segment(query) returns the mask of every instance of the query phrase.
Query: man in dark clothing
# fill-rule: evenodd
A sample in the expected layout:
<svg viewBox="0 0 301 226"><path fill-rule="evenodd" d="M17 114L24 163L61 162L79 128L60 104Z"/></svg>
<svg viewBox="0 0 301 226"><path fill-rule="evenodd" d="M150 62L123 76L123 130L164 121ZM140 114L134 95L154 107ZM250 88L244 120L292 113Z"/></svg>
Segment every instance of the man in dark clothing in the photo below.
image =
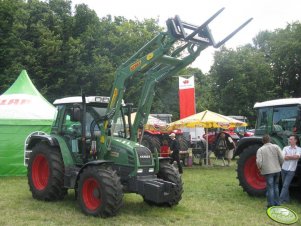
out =
<svg viewBox="0 0 301 226"><path fill-rule="evenodd" d="M180 147L179 142L178 142L174 133L172 133L169 135L171 139L170 147L171 153L171 163L172 165L174 161L176 161L178 166L179 173L182 174L183 172L182 166L180 162L180 155L179 157Z"/></svg>
<svg viewBox="0 0 301 226"><path fill-rule="evenodd" d="M229 135L222 131L219 135L217 142L217 151L221 152L225 158L226 158L228 162L228 166L230 166L231 162L231 160L233 157L233 153L235 148L235 144L233 140L230 135Z"/></svg>

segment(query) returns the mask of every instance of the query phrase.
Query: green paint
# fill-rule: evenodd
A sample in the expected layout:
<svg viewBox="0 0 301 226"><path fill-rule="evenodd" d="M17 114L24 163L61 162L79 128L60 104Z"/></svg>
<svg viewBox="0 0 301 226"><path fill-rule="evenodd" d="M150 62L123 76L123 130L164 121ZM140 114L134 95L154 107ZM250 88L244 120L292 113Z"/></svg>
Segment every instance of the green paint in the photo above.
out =
<svg viewBox="0 0 301 226"><path fill-rule="evenodd" d="M52 134L53 137L56 138L59 143L60 148L64 163L65 166L71 166L75 165L75 162L67 145L64 139L63 138L63 137L56 135Z"/></svg>

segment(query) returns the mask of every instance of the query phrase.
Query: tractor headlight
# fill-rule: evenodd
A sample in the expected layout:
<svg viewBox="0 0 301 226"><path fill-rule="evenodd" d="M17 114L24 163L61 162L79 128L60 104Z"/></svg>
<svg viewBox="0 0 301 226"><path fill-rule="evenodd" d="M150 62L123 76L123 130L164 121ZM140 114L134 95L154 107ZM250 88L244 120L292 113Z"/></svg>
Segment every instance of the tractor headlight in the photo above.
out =
<svg viewBox="0 0 301 226"><path fill-rule="evenodd" d="M138 168L137 173L143 173L143 169L139 169Z"/></svg>
<svg viewBox="0 0 301 226"><path fill-rule="evenodd" d="M149 168L148 172L153 173L154 172L154 168Z"/></svg>

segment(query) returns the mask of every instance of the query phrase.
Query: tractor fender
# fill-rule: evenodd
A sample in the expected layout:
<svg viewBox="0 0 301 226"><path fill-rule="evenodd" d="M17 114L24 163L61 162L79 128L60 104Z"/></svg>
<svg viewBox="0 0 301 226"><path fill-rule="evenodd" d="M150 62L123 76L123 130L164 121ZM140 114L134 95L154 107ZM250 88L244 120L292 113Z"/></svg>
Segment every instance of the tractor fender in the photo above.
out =
<svg viewBox="0 0 301 226"><path fill-rule="evenodd" d="M259 144L259 146L262 146L263 145L262 141L262 137L254 136L250 137L245 137L239 140L238 144L236 148L236 150L234 154L234 157L238 156L242 153L245 148L251 145L255 144Z"/></svg>
<svg viewBox="0 0 301 226"><path fill-rule="evenodd" d="M31 149L38 143L42 141L46 142L49 146L59 146L57 139L50 135L46 134L36 134L29 136L26 142L27 142L27 149Z"/></svg>
<svg viewBox="0 0 301 226"><path fill-rule="evenodd" d="M78 173L77 180L79 179L79 175L81 174L83 170L89 166L95 166L106 165L104 164L109 165L107 164L111 165L115 162L108 160L94 160L89 162L88 162L81 167Z"/></svg>
<svg viewBox="0 0 301 226"><path fill-rule="evenodd" d="M88 162L82 166L79 172L82 172L84 168L86 168L88 166L97 166L107 164L113 164L114 162L110 160L94 160L89 162Z"/></svg>
<svg viewBox="0 0 301 226"><path fill-rule="evenodd" d="M67 188L76 188L78 187L78 183L81 174L84 170L86 168L89 166L97 166L107 164L113 164L113 162L112 161L102 160L94 160L85 164L81 167L69 166L65 166L64 185Z"/></svg>
<svg viewBox="0 0 301 226"><path fill-rule="evenodd" d="M111 165L115 162L107 160L106 160L95 160L88 162L84 165L82 166L78 172L77 177L75 181L77 184L77 180L78 181L80 176L84 169L88 167L89 166L96 166L107 165Z"/></svg>
<svg viewBox="0 0 301 226"><path fill-rule="evenodd" d="M160 135L163 133L159 131L147 130L145 130L144 133L147 134L147 133L153 135Z"/></svg>

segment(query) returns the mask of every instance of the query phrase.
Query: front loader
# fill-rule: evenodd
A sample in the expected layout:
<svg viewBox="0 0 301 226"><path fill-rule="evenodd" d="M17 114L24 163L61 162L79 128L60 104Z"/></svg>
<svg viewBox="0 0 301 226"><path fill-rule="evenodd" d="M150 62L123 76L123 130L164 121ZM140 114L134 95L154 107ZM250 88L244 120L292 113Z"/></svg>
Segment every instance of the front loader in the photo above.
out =
<svg viewBox="0 0 301 226"><path fill-rule="evenodd" d="M170 164L168 158L159 158L157 153L153 153L146 147L137 142L137 132L147 121L154 95L154 88L156 83L175 74L194 61L201 51L210 46L217 48L223 44L248 23L251 19L247 21L223 40L216 44L207 25L224 9L221 9L201 26L197 26L182 22L178 16L167 20L167 31L160 33L139 50L129 59L118 68L110 97L85 97L85 95L60 99L54 102L58 111L50 135L33 135L28 139L26 149L26 161L28 165L28 182L33 197L40 200L52 201L63 199L69 189L75 189L78 202L83 212L89 215L107 217L114 216L122 205L123 193L135 193L140 194L145 202L157 205L172 206L178 204L182 197L183 189L183 183L180 175L174 166ZM145 78L134 122L127 128L125 121L125 116L131 113L131 106L123 103L123 96L126 89L127 80L135 76Z"/></svg>

